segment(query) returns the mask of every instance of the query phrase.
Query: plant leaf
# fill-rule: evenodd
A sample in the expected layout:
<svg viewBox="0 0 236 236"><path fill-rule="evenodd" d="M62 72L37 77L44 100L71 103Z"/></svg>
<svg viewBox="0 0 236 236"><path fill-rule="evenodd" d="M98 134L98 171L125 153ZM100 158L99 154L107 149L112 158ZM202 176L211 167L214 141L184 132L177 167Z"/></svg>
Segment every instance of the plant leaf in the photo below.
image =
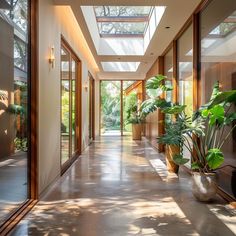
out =
<svg viewBox="0 0 236 236"><path fill-rule="evenodd" d="M206 159L209 167L213 170L219 167L223 164L224 160L224 157L222 151L220 149L214 148L216 149L210 149L207 154Z"/></svg>
<svg viewBox="0 0 236 236"><path fill-rule="evenodd" d="M208 107L208 109L209 109L215 106L216 105L218 105L222 103L224 104L229 103L236 103L236 90L233 90L229 91L223 92L217 95L210 103Z"/></svg>
<svg viewBox="0 0 236 236"><path fill-rule="evenodd" d="M212 125L216 124L216 122L220 124L222 124L224 121L224 108L220 105L216 105L209 110L210 114L210 125Z"/></svg>
<svg viewBox="0 0 236 236"><path fill-rule="evenodd" d="M182 165L186 164L189 160L190 159L185 158L181 155L179 154L175 154L173 158L173 161L178 165Z"/></svg>
<svg viewBox="0 0 236 236"><path fill-rule="evenodd" d="M236 112L229 114L225 119L224 124L226 125L230 125L235 119L236 121Z"/></svg>
<svg viewBox="0 0 236 236"><path fill-rule="evenodd" d="M191 164L191 169L194 170L199 170L200 169L200 165L196 162L195 162Z"/></svg>
<svg viewBox="0 0 236 236"><path fill-rule="evenodd" d="M186 107L186 105L174 105L171 107L169 107L162 109L163 113L170 114L178 114L184 111Z"/></svg>

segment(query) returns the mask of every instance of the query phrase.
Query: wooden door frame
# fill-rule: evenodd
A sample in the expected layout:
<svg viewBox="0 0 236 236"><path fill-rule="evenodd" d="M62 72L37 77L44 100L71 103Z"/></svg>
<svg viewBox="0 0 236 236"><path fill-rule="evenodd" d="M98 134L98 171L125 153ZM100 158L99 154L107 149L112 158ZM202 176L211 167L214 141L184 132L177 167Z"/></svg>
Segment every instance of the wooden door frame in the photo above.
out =
<svg viewBox="0 0 236 236"><path fill-rule="evenodd" d="M90 98L89 102L90 104L88 105L92 107L89 108L89 114L90 112L89 116L91 116L89 120L90 123L92 120L92 124L90 124L90 126L92 129L92 140L96 139L95 138L95 81L91 73L89 71L88 73L89 79L89 83L92 83L89 86L91 85L92 87L92 91L91 91L91 87L89 87L89 93L91 92L92 94L89 94L89 98Z"/></svg>
<svg viewBox="0 0 236 236"><path fill-rule="evenodd" d="M75 153L72 153L71 149L70 151L69 149L69 158L66 162L62 164L61 159L61 145L60 148L60 152L61 174L62 176L65 172L72 164L78 157L82 152L82 62L69 44L63 35L61 35L61 47L63 47L69 52L70 56L70 67L69 65L70 70L69 79L71 85L71 64L72 58L77 64L77 75L75 85L76 83L75 100L77 101L75 105L76 113L75 120L76 125L76 129L77 149ZM61 123L61 86L60 88L60 125ZM70 131L70 136L69 140L70 144L72 140L71 137L71 132ZM72 107L72 103L70 103L70 111ZM61 84L61 79L62 77L60 74L60 82ZM71 117L70 115L70 125L71 127ZM60 136L60 145L61 143L61 134ZM70 95L70 100L71 98L71 93Z"/></svg>

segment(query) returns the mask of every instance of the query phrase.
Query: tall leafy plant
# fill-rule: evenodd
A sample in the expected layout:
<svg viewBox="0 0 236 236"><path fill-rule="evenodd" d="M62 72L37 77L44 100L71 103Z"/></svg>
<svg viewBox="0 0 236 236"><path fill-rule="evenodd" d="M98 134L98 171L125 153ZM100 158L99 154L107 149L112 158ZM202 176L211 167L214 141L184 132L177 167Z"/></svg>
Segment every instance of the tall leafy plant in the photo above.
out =
<svg viewBox="0 0 236 236"><path fill-rule="evenodd" d="M236 90L233 90L225 92L220 92L219 83L215 83L213 90L212 95L208 103L199 108L192 117L188 117L185 112L185 106L180 106L174 103L171 107L163 109L163 112L169 114L174 114L175 116L171 123L166 126L166 134L159 138L158 142L175 145L180 147L182 151L184 145L191 154L191 163L192 169L205 173L210 172L219 168L220 168L224 161L224 156L222 150L223 146L232 133L236 126L235 122L236 118L236 113L232 109L236 102ZM181 153L174 156L174 161L180 165L187 163L190 160L183 156L183 150Z"/></svg>

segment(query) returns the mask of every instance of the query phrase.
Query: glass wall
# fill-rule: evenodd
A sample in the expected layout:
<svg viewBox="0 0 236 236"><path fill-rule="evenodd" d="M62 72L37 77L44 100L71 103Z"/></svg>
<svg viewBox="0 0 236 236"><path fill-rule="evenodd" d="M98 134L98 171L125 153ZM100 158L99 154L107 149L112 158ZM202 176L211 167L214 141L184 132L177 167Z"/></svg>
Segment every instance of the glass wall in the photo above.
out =
<svg viewBox="0 0 236 236"><path fill-rule="evenodd" d="M29 121L28 116L29 96L28 91L30 80L28 70L29 65L28 54L28 0L10 1L2 0L0 3L0 69L1 73L0 80L0 225L11 212L19 207L28 197L28 141Z"/></svg>
<svg viewBox="0 0 236 236"><path fill-rule="evenodd" d="M132 124L129 123L127 119L128 117L128 111L131 107L136 106L138 110L142 102L142 82L138 81L123 81L123 123L123 135L131 135L132 131Z"/></svg>
<svg viewBox="0 0 236 236"><path fill-rule="evenodd" d="M236 7L235 0L228 0L227 3L221 0L214 0L208 6L200 15L201 61L201 96L202 104L204 104L210 99L212 88L215 82L219 80L222 90L227 90L236 89L236 15ZM220 186L225 190L236 197L236 170L229 167L221 170L219 177ZM225 157L226 164L230 164L236 166L236 129L226 144L224 145L223 150ZM234 106L231 111L235 110ZM228 127L229 130L232 127Z"/></svg>
<svg viewBox="0 0 236 236"><path fill-rule="evenodd" d="M173 78L173 48L171 48L166 54L164 57L164 75L167 76L167 80L165 82L166 85L169 86L173 86L173 80L172 82ZM172 101L173 98L172 91L167 91L166 93L166 97L167 101Z"/></svg>
<svg viewBox="0 0 236 236"><path fill-rule="evenodd" d="M101 135L121 135L121 81L101 81Z"/></svg>
<svg viewBox="0 0 236 236"><path fill-rule="evenodd" d="M186 110L187 115L191 116L193 112L193 28L192 23L179 39L177 42L177 55L178 61L177 65L179 89L178 93L179 103L187 105Z"/></svg>
<svg viewBox="0 0 236 236"><path fill-rule="evenodd" d="M178 40L177 43L177 67L178 89L179 87L178 94L178 100L179 104L183 105L187 105L185 110L188 116L192 116L193 112L193 25L191 24ZM189 151L185 148L184 148L183 152L185 157L190 159L191 155ZM190 161L186 166L190 167Z"/></svg>
<svg viewBox="0 0 236 236"><path fill-rule="evenodd" d="M71 53L69 49L62 45L61 52L61 163L62 165L68 161L75 153L78 149L78 134L76 134L76 126L77 110L80 109L77 105L77 99L76 90L78 75L78 61L76 57Z"/></svg>

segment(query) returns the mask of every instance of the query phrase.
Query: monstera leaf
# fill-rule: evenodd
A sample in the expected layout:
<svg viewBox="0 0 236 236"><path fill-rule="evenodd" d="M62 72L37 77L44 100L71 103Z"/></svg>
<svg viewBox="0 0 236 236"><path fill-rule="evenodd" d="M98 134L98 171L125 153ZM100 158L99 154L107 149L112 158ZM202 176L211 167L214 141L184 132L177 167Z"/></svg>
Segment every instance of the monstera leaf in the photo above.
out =
<svg viewBox="0 0 236 236"><path fill-rule="evenodd" d="M146 88L149 89L159 89L163 91L161 92L169 91L173 90L173 88L169 86L163 84L163 81L168 78L167 77L162 75L156 75L158 76L151 77L151 78L147 80L146 84Z"/></svg>
<svg viewBox="0 0 236 236"><path fill-rule="evenodd" d="M181 155L180 154L176 154L175 156L174 154L173 161L178 165L183 165L187 163L188 161L189 163L189 159L185 158Z"/></svg>
<svg viewBox="0 0 236 236"><path fill-rule="evenodd" d="M163 112L167 114L179 114L185 110L186 106L187 105L175 105L171 107L169 107L162 109Z"/></svg>
<svg viewBox="0 0 236 236"><path fill-rule="evenodd" d="M222 165L224 161L224 157L223 154L220 149L214 148L215 149L210 149L207 154L206 158L208 166L213 170L218 168Z"/></svg>
<svg viewBox="0 0 236 236"><path fill-rule="evenodd" d="M236 101L236 90L233 90L229 91L223 92L217 95L210 103L208 107L208 109L210 109L216 105L222 104L223 103L224 105L228 103L234 103L235 105Z"/></svg>
<svg viewBox="0 0 236 236"><path fill-rule="evenodd" d="M163 108L170 107L171 105L171 103L166 101L165 99L159 97L157 98L152 98L144 101L141 105L140 109L142 113L146 116L151 113L155 111L156 110L158 109L156 108Z"/></svg>

